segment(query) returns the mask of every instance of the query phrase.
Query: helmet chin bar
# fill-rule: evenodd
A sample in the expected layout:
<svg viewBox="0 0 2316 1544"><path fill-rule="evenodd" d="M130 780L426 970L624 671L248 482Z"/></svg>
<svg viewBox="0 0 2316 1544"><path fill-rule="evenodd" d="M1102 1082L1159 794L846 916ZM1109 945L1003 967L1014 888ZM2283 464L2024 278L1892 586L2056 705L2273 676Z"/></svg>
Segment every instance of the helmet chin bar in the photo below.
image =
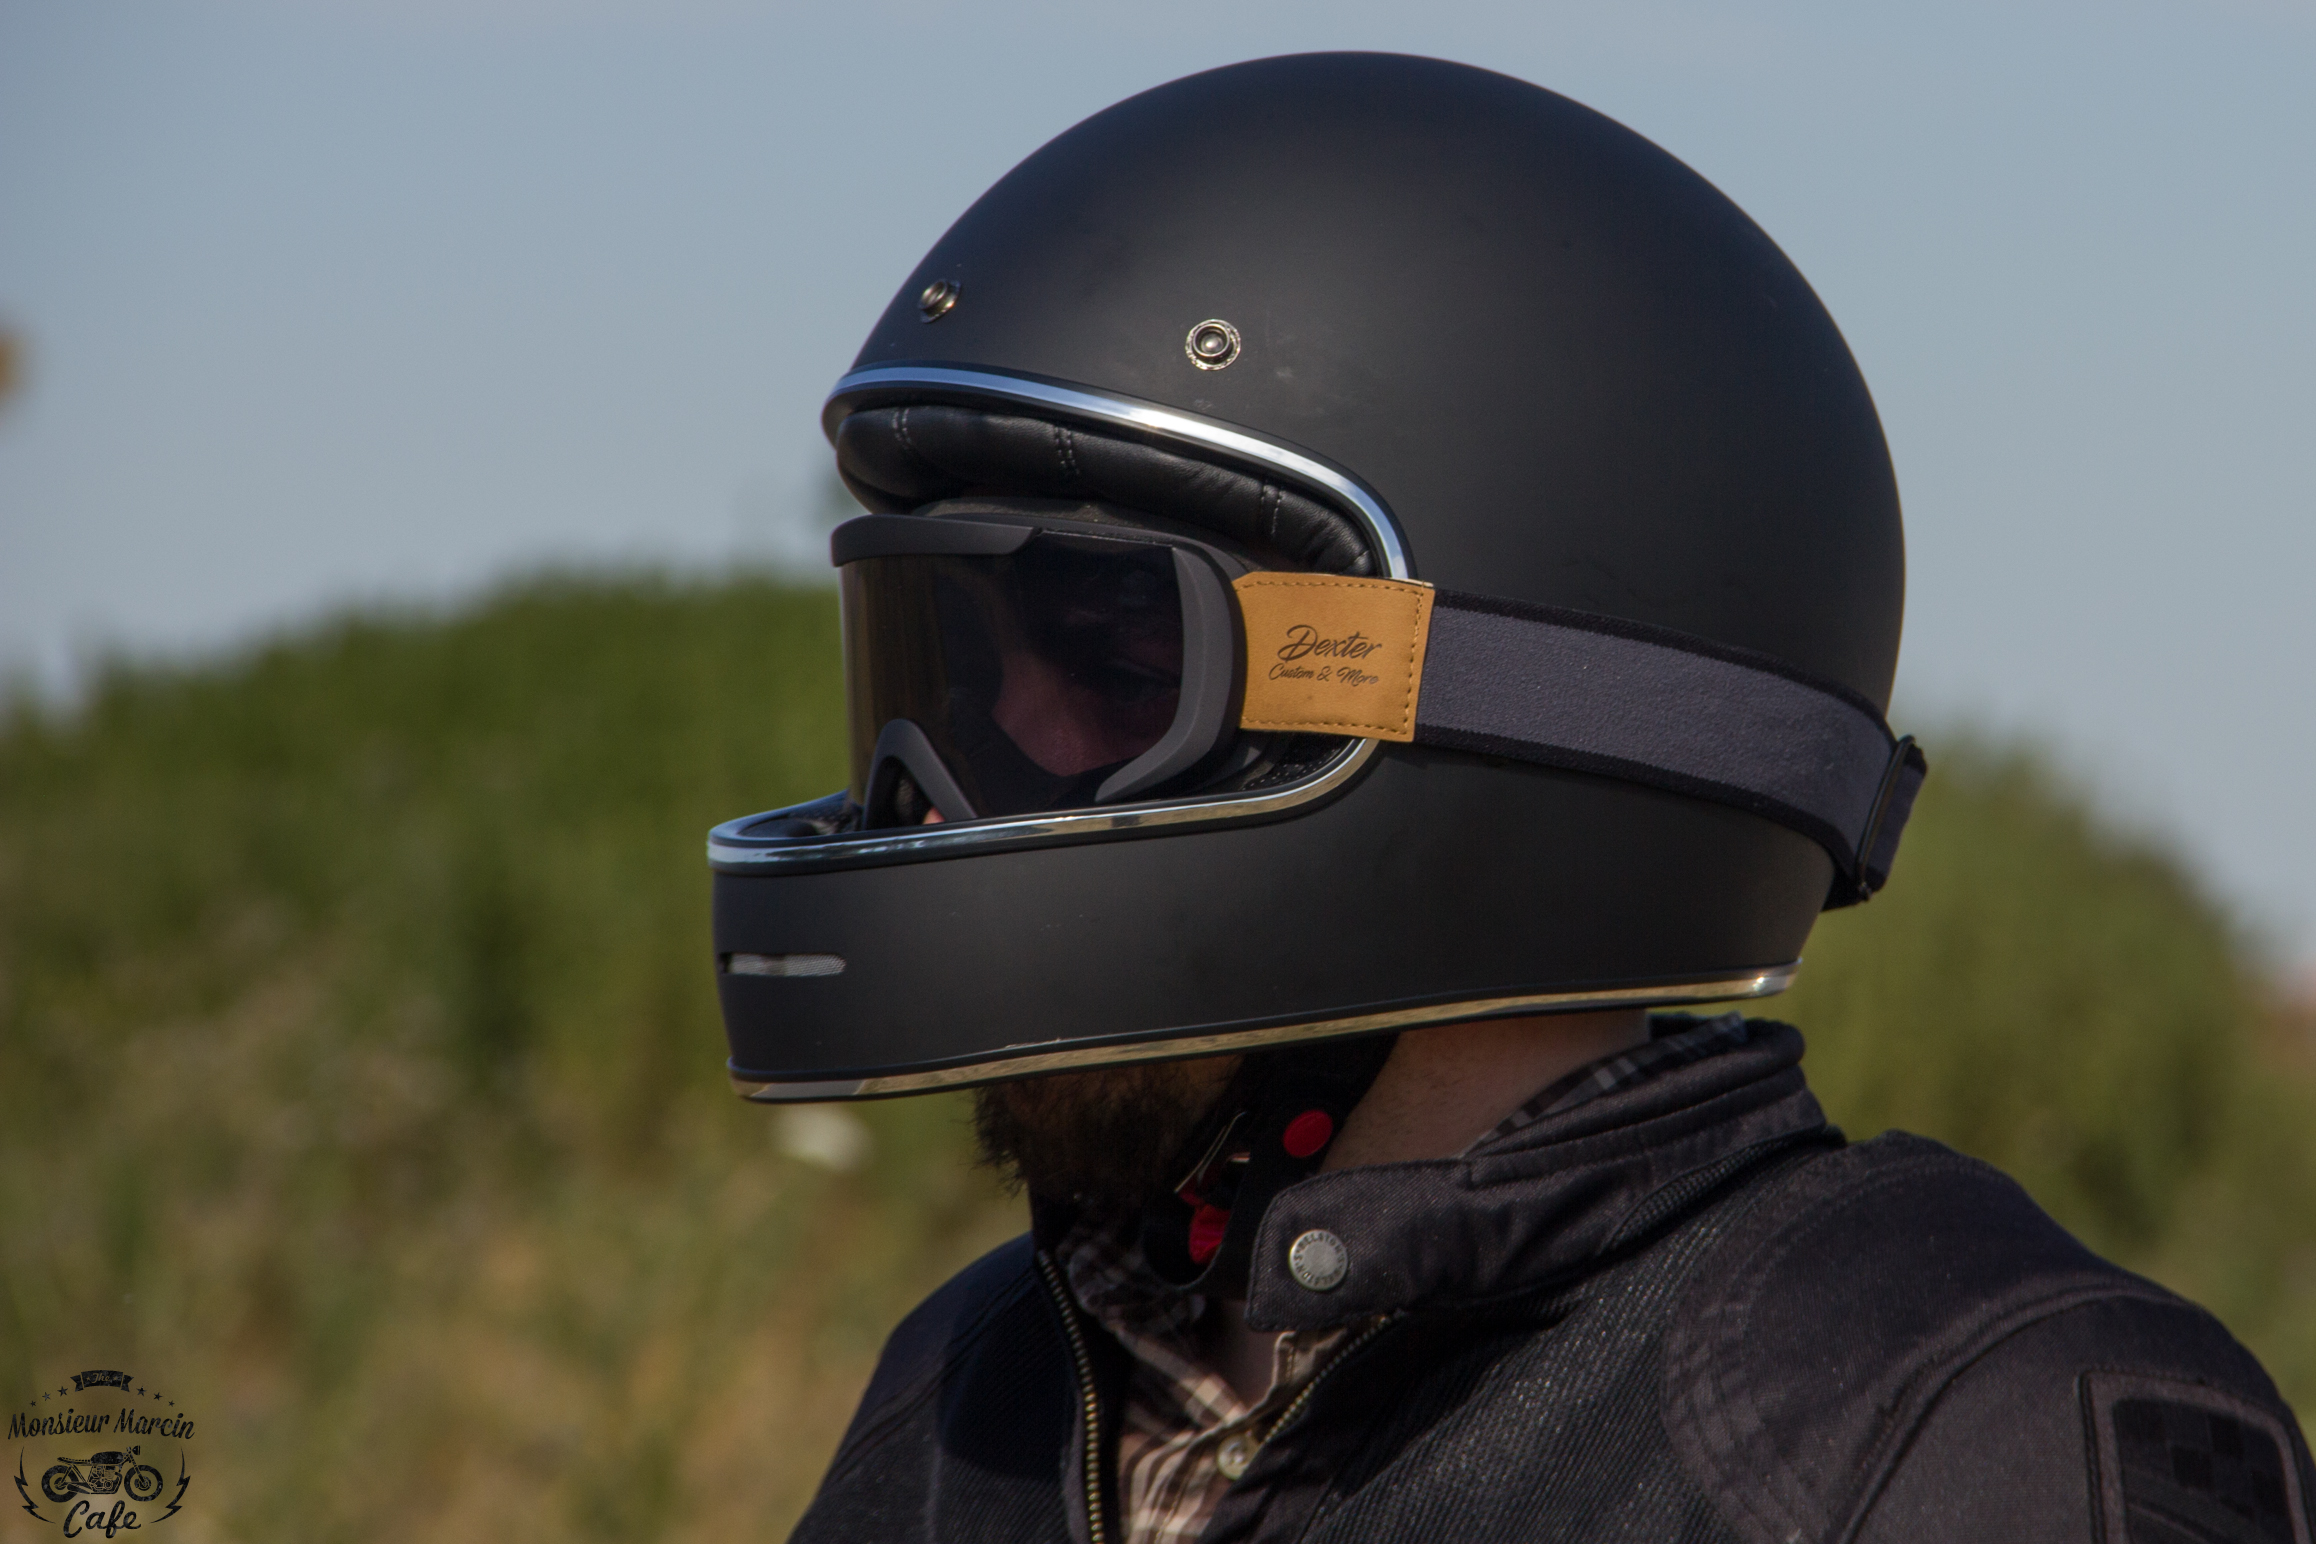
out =
<svg viewBox="0 0 2316 1544"><path fill-rule="evenodd" d="M1787 991L1800 971L1798 958L1775 967L1733 976L1658 983L1640 987L1580 989L1441 1003L1308 1022L1122 1044L1089 1045L1044 1052L1007 1048L1009 1053L957 1065L909 1072L826 1079L775 1078L727 1064L734 1093L753 1102L784 1103L898 1097L964 1088L1046 1074L1158 1060L1174 1060L1252 1052L1310 1042L1390 1032L1468 1020L1632 1008L1677 1007L1762 998Z"/></svg>

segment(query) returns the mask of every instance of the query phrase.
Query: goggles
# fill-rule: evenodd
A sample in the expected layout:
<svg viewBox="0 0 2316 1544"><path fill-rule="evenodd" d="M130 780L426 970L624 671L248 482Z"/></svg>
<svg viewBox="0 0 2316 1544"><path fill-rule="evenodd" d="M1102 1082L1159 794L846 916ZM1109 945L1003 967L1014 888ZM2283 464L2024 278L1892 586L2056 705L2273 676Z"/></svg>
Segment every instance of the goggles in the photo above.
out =
<svg viewBox="0 0 2316 1544"><path fill-rule="evenodd" d="M836 529L831 553L839 567L852 769L851 795L867 828L1041 813L1129 801L1213 768L1236 738L1244 644L1230 583L1253 565L1210 542L1119 521L1002 515L861 516Z"/></svg>
<svg viewBox="0 0 2316 1544"><path fill-rule="evenodd" d="M1395 581L1263 569L1229 546L1078 505L1056 515L968 505L954 513L861 516L838 527L831 542L840 577L856 830L1044 814L1231 789L1260 774L1281 733L1410 741L1635 781L1743 808L1811 836L1836 862L1835 903L1869 895L1884 879L1925 765L1911 739L1896 739L1870 701L1769 658L1645 624Z"/></svg>

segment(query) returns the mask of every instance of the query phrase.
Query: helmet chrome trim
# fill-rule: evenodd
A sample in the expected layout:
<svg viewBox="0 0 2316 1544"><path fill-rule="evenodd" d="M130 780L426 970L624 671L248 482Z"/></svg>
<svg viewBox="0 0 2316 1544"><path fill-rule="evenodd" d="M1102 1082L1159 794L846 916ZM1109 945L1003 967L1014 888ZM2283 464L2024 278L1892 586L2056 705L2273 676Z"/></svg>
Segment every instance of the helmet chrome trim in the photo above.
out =
<svg viewBox="0 0 2316 1544"><path fill-rule="evenodd" d="M719 824L708 834L707 853L711 867L728 872L759 872L778 865L793 869L849 866L858 863L953 856L965 849L1006 848L1190 823L1224 822L1270 816L1330 795L1345 786L1370 760L1380 742L1364 739L1351 742L1304 779L1272 789L1062 812L999 817L952 825L888 828L855 834L810 838L750 838L745 829L783 812L763 812Z"/></svg>
<svg viewBox="0 0 2316 1544"><path fill-rule="evenodd" d="M1109 1044L1042 1053L1034 1051L928 1071L834 1080L772 1081L729 1070L734 1092L753 1102L798 1103L919 1094L1079 1068L1230 1054L1331 1037L1402 1030L1432 1024L1534 1013L1682 1005L1761 998L1788 990L1803 962L1797 960L1746 975L1684 984L1539 994L1437 1004L1346 1018L1123 1045Z"/></svg>
<svg viewBox="0 0 2316 1544"><path fill-rule="evenodd" d="M855 371L840 379L823 406L823 429L832 441L845 414L875 398L922 396L1011 401L1094 422L1122 426L1226 454L1279 473L1340 504L1357 519L1383 564L1383 577L1405 580L1414 577L1397 525L1383 501L1341 468L1229 425L1178 410L1026 376L934 365L891 365Z"/></svg>

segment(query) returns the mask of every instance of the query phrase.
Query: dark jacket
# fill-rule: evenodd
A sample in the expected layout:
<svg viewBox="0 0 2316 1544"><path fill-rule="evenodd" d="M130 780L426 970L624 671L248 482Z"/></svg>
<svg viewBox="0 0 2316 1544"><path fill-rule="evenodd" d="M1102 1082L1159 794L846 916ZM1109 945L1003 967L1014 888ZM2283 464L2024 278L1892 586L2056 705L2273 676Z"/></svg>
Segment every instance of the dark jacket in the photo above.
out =
<svg viewBox="0 0 2316 1544"><path fill-rule="evenodd" d="M2292 1414L2252 1357L2207 1313L2087 1252L1998 1171L1912 1136L1844 1146L1803 1084L1798 1033L1762 1024L1749 1044L1511 1132L1460 1158L1321 1173L1282 1191L1261 1223L1247 1314L1258 1329L1313 1328L1389 1316L1351 1342L1279 1421L1204 1533L1205 1541L1500 1540L1802 1541L2099 1540L2107 1544L2308 1544L2316 1472ZM1052 1540L1118 1544L1109 1455L1127 1367L1125 1352L1071 1304L1051 1263L1028 1236L996 1250L943 1287L898 1328L814 1503L792 1538L799 1544ZM1286 1264L1292 1241L1322 1227L1348 1245L1349 1275L1325 1293L1300 1287Z"/></svg>

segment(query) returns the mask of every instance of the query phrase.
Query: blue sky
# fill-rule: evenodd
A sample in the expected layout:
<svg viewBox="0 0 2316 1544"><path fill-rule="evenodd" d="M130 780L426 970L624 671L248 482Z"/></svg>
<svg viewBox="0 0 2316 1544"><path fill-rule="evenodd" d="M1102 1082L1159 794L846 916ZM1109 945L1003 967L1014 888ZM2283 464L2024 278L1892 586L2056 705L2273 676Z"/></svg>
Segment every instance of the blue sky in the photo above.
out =
<svg viewBox="0 0 2316 1544"><path fill-rule="evenodd" d="M913 260L983 187L1043 140L1117 97L1201 67L1298 48L1369 47L1432 53L1504 70L1575 96L1652 136L1731 193L1790 251L1844 328L1883 409L1906 501L1912 574L1899 717L1939 724L1960 715L2042 735L2124 818L2173 840L2282 957L2316 963L2316 722L2308 683L2316 651L2316 0L2118 0L2105 4L1271 4L1181 0L1163 7L871 0L827 9L708 0L0 1L0 319L29 345L28 385L0 415L0 666L59 684L97 650L212 650L351 600L452 597L539 562L653 561L705 567L793 551L823 485L815 406Z"/></svg>

